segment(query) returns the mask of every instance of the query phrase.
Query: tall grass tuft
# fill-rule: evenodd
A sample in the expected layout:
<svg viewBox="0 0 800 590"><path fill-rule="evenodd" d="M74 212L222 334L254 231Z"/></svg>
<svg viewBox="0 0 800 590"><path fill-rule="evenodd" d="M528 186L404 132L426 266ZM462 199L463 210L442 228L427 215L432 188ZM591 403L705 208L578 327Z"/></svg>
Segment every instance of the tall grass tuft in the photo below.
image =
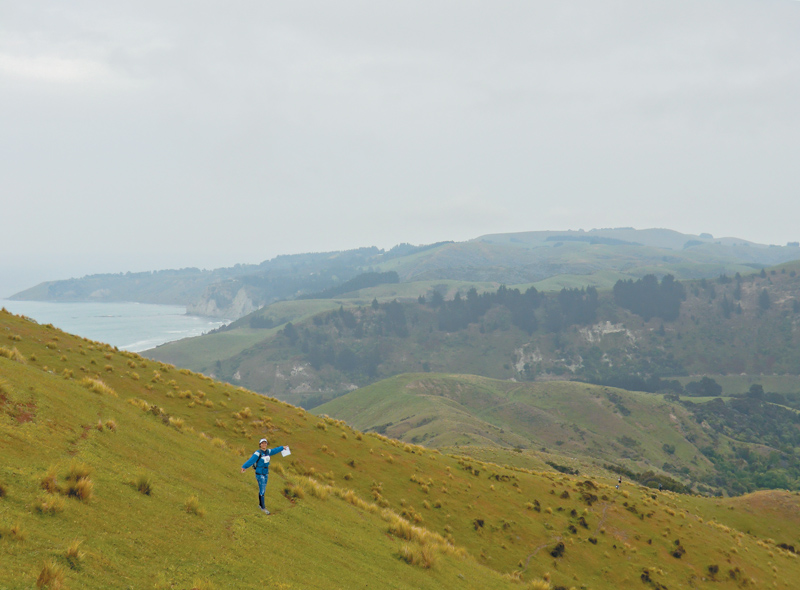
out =
<svg viewBox="0 0 800 590"><path fill-rule="evenodd" d="M200 504L198 497L193 495L188 498L185 502L184 506L187 513L196 515L201 517L205 515L205 510Z"/></svg>
<svg viewBox="0 0 800 590"><path fill-rule="evenodd" d="M436 563L438 555L435 549L431 546L415 546L407 543L400 547L400 555L403 560L410 564L428 569L432 568Z"/></svg>
<svg viewBox="0 0 800 590"><path fill-rule="evenodd" d="M56 468L53 466L51 466L46 473L42 478L40 482L40 487L47 492L51 494L60 493L60 488L57 482L57 477Z"/></svg>
<svg viewBox="0 0 800 590"><path fill-rule="evenodd" d="M66 478L69 481L76 481L87 478L91 475L91 467L85 463L73 459L69 466Z"/></svg>
<svg viewBox="0 0 800 590"><path fill-rule="evenodd" d="M27 538L27 534L20 524L16 522L9 530L10 535L17 541L22 542Z"/></svg>
<svg viewBox="0 0 800 590"><path fill-rule="evenodd" d="M537 579L530 581L526 590L551 590L551 585L547 580L541 579Z"/></svg>
<svg viewBox="0 0 800 590"><path fill-rule="evenodd" d="M49 560L45 562L36 582L36 586L39 588L46 588L56 590L64 588L64 569L53 560Z"/></svg>
<svg viewBox="0 0 800 590"><path fill-rule="evenodd" d="M54 495L50 496L40 496L33 502L33 509L40 514L54 515L63 511L65 506L65 501L61 496Z"/></svg>
<svg viewBox="0 0 800 590"><path fill-rule="evenodd" d="M85 552L80 550L81 540L75 539L68 547L65 553L65 557L68 564L71 569L76 570L80 569L81 566L85 557Z"/></svg>
<svg viewBox="0 0 800 590"><path fill-rule="evenodd" d="M4 357L10 360L24 364L25 364L25 358L19 351L16 347L9 349L5 347L0 347L0 356ZM30 359L35 361L35 358Z"/></svg>
<svg viewBox="0 0 800 590"><path fill-rule="evenodd" d="M102 395L107 395L113 397L118 397L118 396L114 389L107 385L102 381L98 379L93 379L89 377L85 377L81 380L81 384L92 392Z"/></svg>
<svg viewBox="0 0 800 590"><path fill-rule="evenodd" d="M148 474L142 473L137 476L134 485L139 492L144 495L148 496L152 495L153 491L153 483L151 478Z"/></svg>
<svg viewBox="0 0 800 590"><path fill-rule="evenodd" d="M66 489L66 494L70 497L75 497L83 502L87 502L92 498L94 485L92 481L87 477L68 481Z"/></svg>

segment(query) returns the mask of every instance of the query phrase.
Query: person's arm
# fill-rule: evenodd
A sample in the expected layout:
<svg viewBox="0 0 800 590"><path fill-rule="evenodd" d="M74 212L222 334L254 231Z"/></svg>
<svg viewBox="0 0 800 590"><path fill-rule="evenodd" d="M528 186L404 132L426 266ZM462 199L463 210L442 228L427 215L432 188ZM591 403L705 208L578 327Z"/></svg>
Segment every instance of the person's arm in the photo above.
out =
<svg viewBox="0 0 800 590"><path fill-rule="evenodd" d="M269 450L268 453L271 456L281 452L284 448L284 446L280 446Z"/></svg>
<svg viewBox="0 0 800 590"><path fill-rule="evenodd" d="M241 472L244 473L246 469L253 465L258 459L259 455L257 451L242 465L241 470Z"/></svg>

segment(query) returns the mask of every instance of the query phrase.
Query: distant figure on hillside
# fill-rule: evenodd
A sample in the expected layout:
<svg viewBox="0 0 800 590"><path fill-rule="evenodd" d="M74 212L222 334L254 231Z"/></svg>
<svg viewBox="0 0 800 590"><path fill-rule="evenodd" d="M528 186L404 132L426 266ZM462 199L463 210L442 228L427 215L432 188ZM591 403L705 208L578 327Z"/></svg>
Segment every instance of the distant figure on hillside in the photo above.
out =
<svg viewBox="0 0 800 590"><path fill-rule="evenodd" d="M291 454L287 446L281 446L271 449L267 449L268 442L266 438L262 438L259 442L259 449L241 466L241 474L252 465L255 469L255 475L259 488L259 504L260 508L265 514L269 515L270 513L265 507L264 499L266 487L268 480L270 457L280 452L284 456Z"/></svg>

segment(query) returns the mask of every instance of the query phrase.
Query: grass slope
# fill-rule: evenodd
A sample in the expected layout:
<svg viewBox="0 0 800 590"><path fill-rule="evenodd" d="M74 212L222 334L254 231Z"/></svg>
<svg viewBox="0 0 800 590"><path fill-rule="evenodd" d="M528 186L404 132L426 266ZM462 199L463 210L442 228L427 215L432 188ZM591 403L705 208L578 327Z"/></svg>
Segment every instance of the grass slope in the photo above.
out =
<svg viewBox="0 0 800 590"><path fill-rule="evenodd" d="M800 564L788 546L800 546L797 526L798 495L776 492L729 501L654 492L626 484L619 491L600 472L577 477L442 454L375 434L363 434L337 419L320 419L290 405L84 339L2 312L0 321L0 588L60 587L85 588L532 588L706 587L711 588L766 587L791 588L800 573ZM252 472L241 476L239 466L262 435L293 448L291 458L275 458L267 494L270 518L257 512ZM149 496L136 489L142 481L151 485Z"/></svg>
<svg viewBox="0 0 800 590"><path fill-rule="evenodd" d="M342 419L362 430L376 430L389 436L435 448L473 445L525 449L546 447L563 456L593 457L600 460L623 464L638 471L659 470L664 463L672 463L675 471L684 468L696 475L710 472L711 466L697 448L711 444L711 439L682 406L665 401L662 397L585 384L568 382L517 383L467 375L406 374L385 380L355 391L318 407L314 411ZM671 445L673 452L666 453L664 444Z"/></svg>

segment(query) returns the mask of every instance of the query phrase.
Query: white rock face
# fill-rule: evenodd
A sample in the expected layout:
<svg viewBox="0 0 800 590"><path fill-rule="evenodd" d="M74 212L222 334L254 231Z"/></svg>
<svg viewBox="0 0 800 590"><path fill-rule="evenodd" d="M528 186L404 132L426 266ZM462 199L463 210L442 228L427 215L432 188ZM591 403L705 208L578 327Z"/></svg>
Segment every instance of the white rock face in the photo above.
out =
<svg viewBox="0 0 800 590"><path fill-rule="evenodd" d="M201 300L192 304L187 307L187 313L196 315L229 319L237 319L255 311L258 307L252 300L247 292L246 288L242 286L228 305L218 306L217 302L217 298L207 291Z"/></svg>

